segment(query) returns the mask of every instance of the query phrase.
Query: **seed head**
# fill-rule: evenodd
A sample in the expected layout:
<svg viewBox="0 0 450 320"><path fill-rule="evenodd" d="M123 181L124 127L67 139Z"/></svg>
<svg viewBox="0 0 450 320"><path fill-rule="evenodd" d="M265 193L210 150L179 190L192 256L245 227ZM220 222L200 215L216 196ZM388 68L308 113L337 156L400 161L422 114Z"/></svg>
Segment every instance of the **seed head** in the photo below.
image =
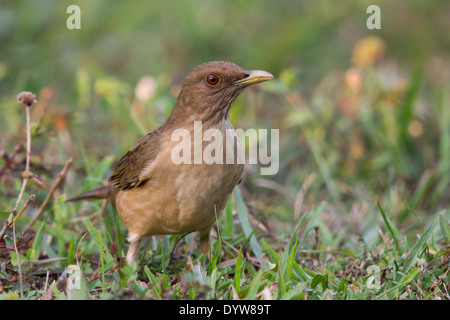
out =
<svg viewBox="0 0 450 320"><path fill-rule="evenodd" d="M34 103L36 102L36 96L31 92L24 92L26 91L19 93L17 96L17 101L29 107Z"/></svg>

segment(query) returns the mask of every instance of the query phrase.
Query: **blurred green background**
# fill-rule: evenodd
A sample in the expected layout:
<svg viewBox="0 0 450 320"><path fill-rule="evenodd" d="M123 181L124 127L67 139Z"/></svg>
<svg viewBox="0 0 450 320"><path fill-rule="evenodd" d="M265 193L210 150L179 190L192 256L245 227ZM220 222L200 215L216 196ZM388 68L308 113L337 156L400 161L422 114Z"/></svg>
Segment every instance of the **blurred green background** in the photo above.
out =
<svg viewBox="0 0 450 320"><path fill-rule="evenodd" d="M355 233L374 232L363 228L379 219L377 201L407 229L418 223L411 211L423 218L450 204L450 115L448 103L450 39L450 2L434 0L388 1L275 1L271 0L229 1L65 1L2 1L0 6L0 108L1 146L8 153L24 141L24 112L15 100L16 94L23 90L35 92L39 102L33 109L33 166L40 167L41 178L49 182L60 169L64 159L74 156L73 169L67 178L69 195L100 184L108 177L113 163L145 133L161 125L169 113L185 76L195 65L212 60L228 60L248 69L264 69L275 75L275 79L243 93L234 106L231 117L234 126L240 128L280 128L280 171L276 176L262 177L251 166L245 183L252 204L267 217L290 224L313 205L325 199L329 204L327 215L331 226L342 229L347 224ZM368 30L366 7L375 3L381 7L381 30ZM66 29L67 7L76 3L81 9L81 30ZM1 205L8 209L15 199L18 188L3 183L0 192L5 194ZM96 165L104 160L102 170L95 176ZM136 91L140 82L143 97ZM88 185L82 182L88 176Z"/></svg>

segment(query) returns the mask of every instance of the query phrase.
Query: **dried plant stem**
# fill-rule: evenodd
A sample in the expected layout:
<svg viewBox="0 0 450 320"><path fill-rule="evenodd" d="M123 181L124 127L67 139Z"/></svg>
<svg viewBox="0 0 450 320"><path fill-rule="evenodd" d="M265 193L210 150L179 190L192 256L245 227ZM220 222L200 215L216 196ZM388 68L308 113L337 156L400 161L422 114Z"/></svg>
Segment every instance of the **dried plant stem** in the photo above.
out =
<svg viewBox="0 0 450 320"><path fill-rule="evenodd" d="M14 250L15 250L18 267L19 280L20 284L20 293L23 298L23 278L21 266L20 256L17 244L15 223L20 216L29 205L36 199L34 194L30 196L18 214L17 211L23 196L29 179L33 176L30 170L31 146L31 141L30 108L33 102L35 102L35 95L30 92L21 92L17 97L17 101L25 105L26 107L26 140L27 138L26 147L26 164L24 172L22 174L23 179L21 188L17 199L10 216L0 233L0 241L2 240L8 227L12 225L13 229L13 236Z"/></svg>
<svg viewBox="0 0 450 320"><path fill-rule="evenodd" d="M31 136L30 113L30 107L29 104L26 108L26 132L27 136L26 159L26 163L25 170L22 175L23 179L22 186L19 195L12 212L13 216L15 216L13 222L13 234L14 248L16 253L16 257L18 266L18 270L20 287L21 297L23 297L23 283L20 256L17 246L16 236L16 232L15 223L20 215L16 215L18 206L22 198L28 181L31 175L30 168L31 146ZM29 204L36 198L33 194L25 205L21 212L22 213Z"/></svg>
<svg viewBox="0 0 450 320"><path fill-rule="evenodd" d="M41 205L37 213L30 223L25 227L24 232L28 231L28 230L39 218L44 211L45 208L50 199L60 182L62 181L66 174L72 161L72 157L71 159L66 160L63 170L59 173L57 178L53 184L43 203Z"/></svg>
<svg viewBox="0 0 450 320"><path fill-rule="evenodd" d="M29 179L32 175L29 169L30 168L31 146L31 140L30 119L30 107L26 106L26 125L27 137L26 158L26 163L25 170L22 174L23 178L22 186L18 197L14 207L12 213L14 216L16 215L18 206L23 196L27 183Z"/></svg>
<svg viewBox="0 0 450 320"><path fill-rule="evenodd" d="M14 249L16 254L16 258L18 267L19 280L20 286L20 292L22 298L23 296L23 284L22 273L20 257L17 246L16 236L16 232L15 223L13 226L13 233Z"/></svg>
<svg viewBox="0 0 450 320"><path fill-rule="evenodd" d="M14 218L11 224L12 225L14 225L16 221L17 221L20 216L26 209L31 203L35 201L36 197L33 193L27 200L22 208L17 214Z"/></svg>
<svg viewBox="0 0 450 320"><path fill-rule="evenodd" d="M22 173L23 179L21 189L18 197L14 206L11 214L0 233L0 241L2 240L5 234L7 227L11 225L12 221L16 222L17 218L16 215L18 208L23 196L27 183L29 179L32 175L30 171L31 145L31 137L30 114L30 106L26 106L26 133L27 137L26 150L26 164L24 172ZM25 205L23 211L26 207Z"/></svg>

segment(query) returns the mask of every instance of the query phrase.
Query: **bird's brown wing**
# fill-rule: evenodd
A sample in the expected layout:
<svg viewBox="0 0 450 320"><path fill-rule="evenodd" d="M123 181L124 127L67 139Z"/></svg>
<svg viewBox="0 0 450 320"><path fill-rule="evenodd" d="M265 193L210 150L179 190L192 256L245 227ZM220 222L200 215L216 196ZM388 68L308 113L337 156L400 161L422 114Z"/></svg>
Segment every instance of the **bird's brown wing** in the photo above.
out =
<svg viewBox="0 0 450 320"><path fill-rule="evenodd" d="M111 176L110 180L116 188L123 190L127 190L138 186L148 179L143 174L146 168L148 168L156 157L159 151L159 146L160 130L156 129L140 139L121 159Z"/></svg>

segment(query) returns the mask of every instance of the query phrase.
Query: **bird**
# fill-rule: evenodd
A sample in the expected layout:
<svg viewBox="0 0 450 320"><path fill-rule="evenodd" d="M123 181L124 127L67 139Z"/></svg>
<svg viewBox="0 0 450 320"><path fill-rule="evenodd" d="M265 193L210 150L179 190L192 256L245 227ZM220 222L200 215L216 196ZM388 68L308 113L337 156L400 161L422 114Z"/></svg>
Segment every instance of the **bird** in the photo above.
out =
<svg viewBox="0 0 450 320"><path fill-rule="evenodd" d="M193 69L186 77L172 110L166 121L159 127L138 140L132 148L120 159L108 180L109 184L84 193L67 201L106 199L115 207L120 218L127 229L129 246L126 256L126 262L130 265L138 258L140 241L143 237L155 235L187 234L193 232L199 232L199 248L207 257L210 251L209 234L218 217L223 211L233 190L241 181L244 175L244 164L237 161L215 162L211 163L190 161L180 163L173 161L174 148L180 145L180 139L173 139L173 134L177 129L195 136L196 124L201 123L202 133L212 128L223 134L216 142L223 151L236 151L236 157L243 152L236 137L228 138L227 131L234 130L229 119L231 106L245 87L273 79L273 74L262 70L246 70L233 63L225 61L212 61L201 64ZM185 159L194 159L198 153L193 146L186 142ZM203 142L198 150L205 151L206 147Z"/></svg>

